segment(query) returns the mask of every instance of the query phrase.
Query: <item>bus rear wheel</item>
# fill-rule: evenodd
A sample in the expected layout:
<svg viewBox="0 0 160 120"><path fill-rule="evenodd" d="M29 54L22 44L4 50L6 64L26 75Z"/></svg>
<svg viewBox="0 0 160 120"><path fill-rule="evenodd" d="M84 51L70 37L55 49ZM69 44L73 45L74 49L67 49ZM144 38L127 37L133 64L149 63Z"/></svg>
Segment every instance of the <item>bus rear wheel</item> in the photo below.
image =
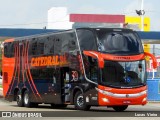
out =
<svg viewBox="0 0 160 120"><path fill-rule="evenodd" d="M24 102L24 106L27 107L32 107L33 106L31 102L30 103L30 99L28 91L25 91L24 94L24 100L23 98Z"/></svg>
<svg viewBox="0 0 160 120"><path fill-rule="evenodd" d="M81 91L78 91L75 95L74 100L75 108L79 110L89 110L91 106L86 105L84 97Z"/></svg>
<svg viewBox="0 0 160 120"><path fill-rule="evenodd" d="M19 91L16 96L17 105L20 107L23 107L24 105L23 97L21 93Z"/></svg>
<svg viewBox="0 0 160 120"><path fill-rule="evenodd" d="M113 106L113 109L118 112L121 112L127 109L128 107L128 105L123 105L125 106Z"/></svg>

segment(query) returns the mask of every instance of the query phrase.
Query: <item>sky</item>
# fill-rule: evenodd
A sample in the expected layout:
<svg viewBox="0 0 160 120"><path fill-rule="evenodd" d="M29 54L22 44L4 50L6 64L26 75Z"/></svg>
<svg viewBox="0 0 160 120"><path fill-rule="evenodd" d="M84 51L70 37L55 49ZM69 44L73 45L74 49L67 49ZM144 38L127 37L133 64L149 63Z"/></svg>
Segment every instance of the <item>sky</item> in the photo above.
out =
<svg viewBox="0 0 160 120"><path fill-rule="evenodd" d="M35 28L39 29L43 28L48 25L47 24L47 14L48 10L52 7L67 7L68 9L68 14L72 13L91 14L121 14L129 16L137 16L135 10L140 10L141 4L141 0L0 0L0 28ZM160 31L160 7L159 9L160 0L144 0L144 4L145 16L146 16L150 17L151 21L151 31Z"/></svg>

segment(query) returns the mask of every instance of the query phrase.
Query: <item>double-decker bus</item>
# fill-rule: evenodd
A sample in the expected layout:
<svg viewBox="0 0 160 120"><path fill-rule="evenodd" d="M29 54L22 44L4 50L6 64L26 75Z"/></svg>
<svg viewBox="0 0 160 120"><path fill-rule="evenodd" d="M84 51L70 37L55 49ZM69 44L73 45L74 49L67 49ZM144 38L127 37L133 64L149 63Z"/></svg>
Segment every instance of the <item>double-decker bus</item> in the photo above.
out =
<svg viewBox="0 0 160 120"><path fill-rule="evenodd" d="M124 111L130 105L144 105L147 103L146 66L145 56L150 56L153 61L153 67L156 68L156 59L152 54L144 52L141 41L137 33L131 30L118 28L119 29L105 28L79 28L70 30L31 36L5 40L4 45L3 56L3 93L6 100L13 101L17 101L17 105L21 107L25 106L26 107L36 106L42 103L49 104L53 107L65 107L68 105L75 105L75 109L85 110L89 110L91 106L101 106L112 107L116 111Z"/></svg>

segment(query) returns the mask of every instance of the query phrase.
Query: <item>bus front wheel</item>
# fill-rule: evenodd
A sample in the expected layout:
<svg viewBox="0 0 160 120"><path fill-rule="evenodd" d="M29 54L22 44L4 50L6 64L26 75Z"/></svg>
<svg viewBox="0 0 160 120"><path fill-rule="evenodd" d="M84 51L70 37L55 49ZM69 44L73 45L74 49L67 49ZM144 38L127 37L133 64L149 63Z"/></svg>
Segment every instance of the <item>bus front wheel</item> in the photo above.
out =
<svg viewBox="0 0 160 120"><path fill-rule="evenodd" d="M118 112L121 112L127 109L128 107L128 105L125 105L121 106L113 106L113 109Z"/></svg>
<svg viewBox="0 0 160 120"><path fill-rule="evenodd" d="M75 95L74 100L75 108L79 110L89 110L90 108L91 107L85 104L85 100L83 95L81 91L78 91Z"/></svg>

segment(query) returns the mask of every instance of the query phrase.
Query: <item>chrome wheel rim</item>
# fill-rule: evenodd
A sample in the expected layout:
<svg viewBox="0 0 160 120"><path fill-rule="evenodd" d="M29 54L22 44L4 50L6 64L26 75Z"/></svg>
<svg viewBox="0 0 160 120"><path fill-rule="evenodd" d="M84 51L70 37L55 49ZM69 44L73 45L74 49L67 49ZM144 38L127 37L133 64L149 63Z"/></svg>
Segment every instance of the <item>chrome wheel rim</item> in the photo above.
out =
<svg viewBox="0 0 160 120"><path fill-rule="evenodd" d="M84 95L79 95L77 98L77 105L81 107L82 107L84 103L83 96Z"/></svg>
<svg viewBox="0 0 160 120"><path fill-rule="evenodd" d="M17 98L17 102L18 104L21 100L21 95L18 95Z"/></svg>
<svg viewBox="0 0 160 120"><path fill-rule="evenodd" d="M25 94L24 99L24 103L27 104L28 104L29 98L28 94Z"/></svg>

